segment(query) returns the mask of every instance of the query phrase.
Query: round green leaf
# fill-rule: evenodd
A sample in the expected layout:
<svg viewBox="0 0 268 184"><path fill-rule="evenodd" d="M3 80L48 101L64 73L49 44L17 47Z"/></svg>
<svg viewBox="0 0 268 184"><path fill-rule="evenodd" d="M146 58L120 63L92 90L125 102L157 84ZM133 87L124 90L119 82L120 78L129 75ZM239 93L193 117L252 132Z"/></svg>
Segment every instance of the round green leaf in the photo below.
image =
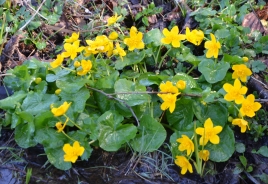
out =
<svg viewBox="0 0 268 184"><path fill-rule="evenodd" d="M215 145L216 144L212 144L209 142L205 147L206 150L207 148L210 152L210 156L209 159L216 162L222 162L226 161L231 157L235 150L235 140L233 131L229 126L225 126L222 131L219 135L220 139L220 143Z"/></svg>
<svg viewBox="0 0 268 184"><path fill-rule="evenodd" d="M230 64L226 62L221 62L215 63L213 60L209 59L204 59L204 60L200 62L198 66L198 70L203 74L207 82L211 83L215 83L220 81L223 80L227 72L230 67Z"/></svg>
<svg viewBox="0 0 268 184"><path fill-rule="evenodd" d="M166 131L164 127L157 121L149 115L145 115L141 118L140 122L140 126L138 128L139 131L137 135L130 143L133 149L138 152L151 152L157 150L163 143L166 137Z"/></svg>
<svg viewBox="0 0 268 184"><path fill-rule="evenodd" d="M244 153L245 151L245 145L242 143L236 143L235 146L236 151L239 153Z"/></svg>
<svg viewBox="0 0 268 184"><path fill-rule="evenodd" d="M168 111L166 112L167 118L169 125L179 131L193 130L193 123L192 123L194 115L192 108L193 102L191 99L181 98L176 103L176 107L173 113L171 113Z"/></svg>
<svg viewBox="0 0 268 184"><path fill-rule="evenodd" d="M118 112L114 111L107 111L97 119L100 126L100 131L98 140L101 148L107 151L117 151L122 145L123 144L134 138L137 132L137 128L132 124L124 124L124 126L121 122L123 121L124 117L120 115L119 114Z"/></svg>

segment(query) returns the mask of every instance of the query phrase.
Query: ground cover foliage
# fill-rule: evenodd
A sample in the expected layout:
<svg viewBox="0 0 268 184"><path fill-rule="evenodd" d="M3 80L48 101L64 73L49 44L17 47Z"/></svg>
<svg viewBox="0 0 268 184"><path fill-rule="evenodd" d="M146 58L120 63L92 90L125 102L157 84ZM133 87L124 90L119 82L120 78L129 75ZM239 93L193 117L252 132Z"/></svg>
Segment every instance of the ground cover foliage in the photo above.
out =
<svg viewBox="0 0 268 184"><path fill-rule="evenodd" d="M255 9L261 16L266 2L242 1L145 1L98 1L82 2L70 1L62 2L48 0L34 3L2 1L1 44L1 76L3 89L10 92L0 102L2 111L0 128L14 130L14 140L19 147L24 149L41 146L49 164L60 170L69 171L76 167L77 162L89 162L97 148L112 154L117 151L133 154L127 166L146 182L150 182L152 171L158 172L166 178L161 181L179 182L190 182L182 178L193 178L193 182L218 183L223 182L222 177L228 177L231 183L266 182L267 175L265 166L259 155L267 157L267 143L266 139L267 129L267 62L266 58L268 37L266 33L265 20L259 21ZM135 169L144 164L153 169L139 172ZM174 176L169 167L173 165L181 176ZM28 169L28 180L31 175ZM213 169L218 166L218 170Z"/></svg>

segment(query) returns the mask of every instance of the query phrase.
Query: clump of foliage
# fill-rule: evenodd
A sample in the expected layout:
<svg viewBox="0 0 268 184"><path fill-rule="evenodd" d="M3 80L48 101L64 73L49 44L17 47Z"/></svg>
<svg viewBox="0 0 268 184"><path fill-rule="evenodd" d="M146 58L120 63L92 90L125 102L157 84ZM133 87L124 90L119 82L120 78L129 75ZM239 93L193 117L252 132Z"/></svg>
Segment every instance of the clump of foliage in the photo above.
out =
<svg viewBox="0 0 268 184"><path fill-rule="evenodd" d="M242 134L251 129L248 120L254 117L256 112L261 108L261 104L255 101L255 95L247 93L246 81L252 75L251 66L251 52L242 48L242 43L246 41L247 28L227 26L229 19L221 17L214 21L200 23L200 29L191 30L186 28L186 34L180 34L177 26L161 31L157 29L153 29L145 33L139 31L136 27L132 26L129 33L124 33L120 28L118 22L122 20L121 16L116 14L108 20L109 34L86 39L86 45L81 46L79 33L73 33L71 37L65 39L63 52L51 63L41 62L35 59L25 61L22 65L8 71L4 81L5 86L13 90L14 94L5 99L0 101L0 107L6 111L5 117L1 122L1 126L10 126L15 129L15 139L19 146L26 148L39 144L43 145L49 161L58 168L64 170L70 169L80 156L82 161L89 158L94 147L98 146L107 151L115 151L127 145L137 152L151 152L157 150L163 143L167 136L166 128L172 130L170 141L173 156L177 165L182 168L181 173L193 172L192 163L198 174L202 175L204 166L207 161L222 162L228 160L235 151L235 142L233 126L239 126ZM186 72L182 72L182 68L172 68L173 61L186 62L193 66ZM197 80L191 76L196 68L201 73ZM268 35L260 39L260 44L268 41ZM197 47L202 49L202 54L195 54ZM196 16L209 16L200 11ZM148 67L157 69L149 72ZM203 17L199 21L207 19Z"/></svg>

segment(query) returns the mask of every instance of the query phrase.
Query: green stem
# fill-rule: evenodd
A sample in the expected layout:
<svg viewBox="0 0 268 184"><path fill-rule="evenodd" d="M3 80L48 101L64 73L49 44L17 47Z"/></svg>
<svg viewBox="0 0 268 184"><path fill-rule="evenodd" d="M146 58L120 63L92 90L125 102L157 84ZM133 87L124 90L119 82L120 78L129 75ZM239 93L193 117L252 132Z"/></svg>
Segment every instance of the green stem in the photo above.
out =
<svg viewBox="0 0 268 184"><path fill-rule="evenodd" d="M196 67L194 64L187 73L188 76Z"/></svg>
<svg viewBox="0 0 268 184"><path fill-rule="evenodd" d="M195 131L196 129L196 122L194 122L194 142L195 150L196 164L195 166L198 174L201 176L202 176L202 159L199 158L198 151L198 144L197 135Z"/></svg>
<svg viewBox="0 0 268 184"><path fill-rule="evenodd" d="M155 58L154 54L153 54L155 61L155 63L156 65L159 57L160 51L162 47L162 45L160 45L156 56Z"/></svg>
<svg viewBox="0 0 268 184"><path fill-rule="evenodd" d="M62 132L66 137L75 142L76 140L73 139L69 136L63 131Z"/></svg>
<svg viewBox="0 0 268 184"><path fill-rule="evenodd" d="M65 67L61 65L61 68L74 72L76 72L76 70L73 70L69 68Z"/></svg>
<svg viewBox="0 0 268 184"><path fill-rule="evenodd" d="M69 118L69 121L74 124L74 127L75 125L78 129L82 130L82 128L80 127L73 121L65 114L63 114L64 117Z"/></svg>
<svg viewBox="0 0 268 184"><path fill-rule="evenodd" d="M164 123L162 123L163 126L170 129L170 130L175 131L176 131L176 129L172 127L171 126Z"/></svg>
<svg viewBox="0 0 268 184"><path fill-rule="evenodd" d="M170 51L171 51L172 47L165 53L165 54L161 59L161 60L158 66L158 68L159 70L165 58Z"/></svg>

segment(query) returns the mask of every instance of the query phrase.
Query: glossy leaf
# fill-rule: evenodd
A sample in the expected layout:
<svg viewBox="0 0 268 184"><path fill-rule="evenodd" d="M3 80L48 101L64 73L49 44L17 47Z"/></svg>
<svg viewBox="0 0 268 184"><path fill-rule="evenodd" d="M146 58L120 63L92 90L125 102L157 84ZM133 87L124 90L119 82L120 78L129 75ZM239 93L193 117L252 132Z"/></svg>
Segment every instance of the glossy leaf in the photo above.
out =
<svg viewBox="0 0 268 184"><path fill-rule="evenodd" d="M120 115L115 111L108 111L99 117L98 121L100 128L99 139L98 137L100 147L105 150L108 151L117 151L121 146L135 137L137 132L137 128L132 124L122 124L121 122L123 121L124 117Z"/></svg>
<svg viewBox="0 0 268 184"><path fill-rule="evenodd" d="M143 153L146 152L151 152L157 150L163 143L166 137L166 131L162 125L157 121L149 115L145 115L141 118L140 122L140 126L138 128L138 133L137 135L130 143L132 147L135 151Z"/></svg>
<svg viewBox="0 0 268 184"><path fill-rule="evenodd" d="M216 162L223 162L228 160L233 154L235 150L235 142L234 133L232 129L228 126L225 126L222 131L219 135L220 139L220 143L218 144L211 144L210 142L204 147L210 151L210 155L209 159Z"/></svg>
<svg viewBox="0 0 268 184"><path fill-rule="evenodd" d="M34 139L34 135L35 127L33 122L28 122L30 123L23 123L16 126L15 131L15 140L20 147L24 148L28 148L36 145L37 143Z"/></svg>
<svg viewBox="0 0 268 184"><path fill-rule="evenodd" d="M145 53L144 51L140 51L138 52L132 52L128 53L124 58L123 56L123 61L120 59L116 61L115 66L116 69L119 70L123 69L126 65L127 66L140 63L143 59L145 57Z"/></svg>
<svg viewBox="0 0 268 184"><path fill-rule="evenodd" d="M226 62L220 62L216 63L212 60L211 59L208 59L201 61L198 66L198 70L203 74L207 82L212 83L212 84L220 81L223 80L227 72L230 67L230 64Z"/></svg>
<svg viewBox="0 0 268 184"><path fill-rule="evenodd" d="M14 109L17 103L18 105L27 95L28 94L22 91L20 91L13 94L13 95L1 100L0 101L0 109Z"/></svg>
<svg viewBox="0 0 268 184"><path fill-rule="evenodd" d="M39 93L29 92L27 96L24 100L21 107L23 111L30 113L33 115L36 115L42 112L50 110L50 105L57 101L58 99L58 97L56 95L52 94L47 94Z"/></svg>
<svg viewBox="0 0 268 184"><path fill-rule="evenodd" d="M129 106L133 106L141 104L147 102L149 102L151 98L150 95L146 94L146 90L145 86L140 85L128 80L124 79L121 79L117 80L114 86L115 90L115 93L125 93L123 94L119 94L115 95L120 99L127 103ZM135 94L135 92L145 92L141 94Z"/></svg>
<svg viewBox="0 0 268 184"><path fill-rule="evenodd" d="M192 123L194 115L192 108L193 104L193 102L191 99L181 98L176 103L176 107L173 113L171 113L168 111L166 112L167 118L169 125L179 131L184 131L193 130L193 123Z"/></svg>
<svg viewBox="0 0 268 184"><path fill-rule="evenodd" d="M144 34L144 43L147 44L153 43L155 47L156 46L160 46L161 44L161 40L163 36L159 29L153 29Z"/></svg>

